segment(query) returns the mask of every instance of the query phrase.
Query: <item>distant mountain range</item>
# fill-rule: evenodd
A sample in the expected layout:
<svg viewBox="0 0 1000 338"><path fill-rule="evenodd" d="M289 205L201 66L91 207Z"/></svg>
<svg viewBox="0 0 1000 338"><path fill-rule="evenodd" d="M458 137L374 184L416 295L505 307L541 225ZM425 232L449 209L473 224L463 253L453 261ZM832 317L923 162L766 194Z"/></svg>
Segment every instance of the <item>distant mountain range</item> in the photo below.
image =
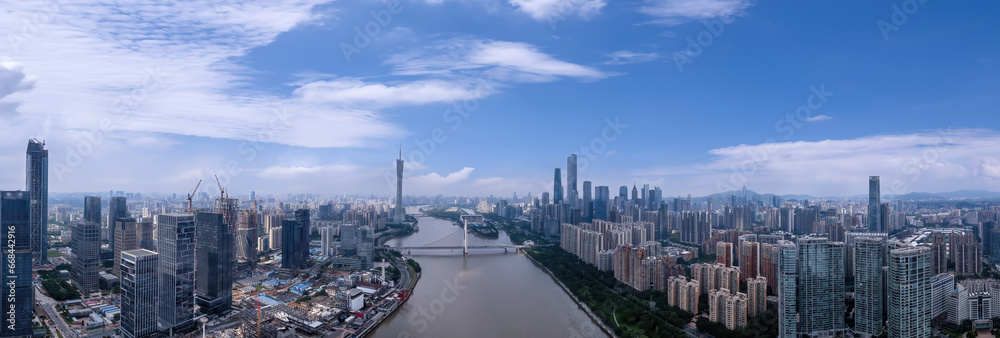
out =
<svg viewBox="0 0 1000 338"><path fill-rule="evenodd" d="M918 192L901 195L893 195L883 194L882 197L886 199L912 201L919 200L939 200L962 199L983 199L990 200L995 199L1000 200L1000 192L989 191L985 190L958 190L958 191L935 193ZM783 201L795 200L802 201L807 199L812 201L829 200L833 199L838 200L867 200L868 194L861 194L849 196L825 197L820 197L803 194L790 194L778 195L767 193L762 194L749 190L746 191L748 198L752 199L756 196L762 200L768 201L774 196L779 196ZM736 195L738 198L742 196L743 192L739 190L733 190L701 197L692 197L692 202L702 203L706 202L708 198L712 198L716 205L724 204L729 199L731 195ZM669 201L676 197L663 197Z"/></svg>

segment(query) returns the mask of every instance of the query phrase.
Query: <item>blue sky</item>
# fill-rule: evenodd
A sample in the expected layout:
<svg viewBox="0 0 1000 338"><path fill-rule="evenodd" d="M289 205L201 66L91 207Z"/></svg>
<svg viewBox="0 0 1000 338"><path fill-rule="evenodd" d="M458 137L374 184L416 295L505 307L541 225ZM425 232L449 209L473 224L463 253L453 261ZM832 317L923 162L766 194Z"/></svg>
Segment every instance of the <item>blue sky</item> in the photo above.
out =
<svg viewBox="0 0 1000 338"><path fill-rule="evenodd" d="M663 187L666 195L704 195L744 185L759 192L844 196L865 193L867 175L882 175L884 194L1000 188L1000 135L995 124L1000 85L1000 6L994 2L895 1L833 2L709 0L593 0L279 1L234 0L162 2L133 0L36 3L4 2L0 20L0 117L0 189L23 188L25 139L36 136L49 142L52 191L99 191L184 192L199 180L221 176L233 191L391 194L391 170L401 142L407 164L406 194L522 195L551 189L552 168L565 167L568 154L581 154L580 179L614 187L635 182ZM366 28L375 34L354 42Z"/></svg>

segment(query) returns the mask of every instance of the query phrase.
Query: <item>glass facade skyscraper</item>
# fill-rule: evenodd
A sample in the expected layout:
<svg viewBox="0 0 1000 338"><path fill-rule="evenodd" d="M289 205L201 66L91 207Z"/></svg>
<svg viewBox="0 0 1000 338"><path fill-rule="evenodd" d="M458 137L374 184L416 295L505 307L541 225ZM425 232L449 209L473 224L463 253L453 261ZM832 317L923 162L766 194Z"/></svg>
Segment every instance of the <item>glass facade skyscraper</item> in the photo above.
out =
<svg viewBox="0 0 1000 338"><path fill-rule="evenodd" d="M885 226L882 224L880 194L880 180L879 176L870 176L869 181L869 193L868 216L868 224L870 232L878 232L876 233L886 232Z"/></svg>
<svg viewBox="0 0 1000 338"><path fill-rule="evenodd" d="M122 337L129 338L135 338L149 335L157 331L156 309L157 305L157 283L158 253L147 250L140 249L122 252L120 288L121 306L121 325L120 329Z"/></svg>
<svg viewBox="0 0 1000 338"><path fill-rule="evenodd" d="M561 175L561 168L554 168L554 183L552 199L554 204L558 204L562 202L564 197L563 190Z"/></svg>
<svg viewBox="0 0 1000 338"><path fill-rule="evenodd" d="M109 248L112 252L116 252L115 247L116 243L115 238L116 234L115 227L117 226L117 222L125 218L129 218L129 214L126 197L111 197L109 204L109 209L107 225L108 230Z"/></svg>
<svg viewBox="0 0 1000 338"><path fill-rule="evenodd" d="M233 267L234 263L233 251L234 237L230 230L228 225L223 222L223 215L218 213L198 213L196 217L197 227L196 263L197 267L195 281L196 304L200 307L202 313L209 314L226 314L231 310L232 302Z"/></svg>
<svg viewBox="0 0 1000 338"><path fill-rule="evenodd" d="M570 206L574 208L577 207L578 198L577 181L577 154L571 154L567 159L567 175L566 198Z"/></svg>
<svg viewBox="0 0 1000 338"><path fill-rule="evenodd" d="M102 223L101 210L101 198L96 196L88 196L84 198L84 221L100 224Z"/></svg>
<svg viewBox="0 0 1000 338"><path fill-rule="evenodd" d="M30 247L33 263L41 265L48 264L47 254L48 250L47 235L48 213L48 152L43 141L33 139L28 141L26 156L26 188L30 198Z"/></svg>
<svg viewBox="0 0 1000 338"><path fill-rule="evenodd" d="M85 295L90 293L99 291L99 278L101 251L101 224L87 221L80 221L73 223L72 228L71 247L72 251L71 264L71 279L74 285Z"/></svg>
<svg viewBox="0 0 1000 338"><path fill-rule="evenodd" d="M295 211L295 219L291 220L284 220L282 227L282 268L295 269L301 269L306 267L309 256L309 240L310 214L309 209L300 209Z"/></svg>
<svg viewBox="0 0 1000 338"><path fill-rule="evenodd" d="M195 269L195 239L196 229L195 216L188 214L165 214L157 216L158 276L157 320L159 329L165 331L181 330L193 325Z"/></svg>
<svg viewBox="0 0 1000 338"><path fill-rule="evenodd" d="M30 193L25 191L1 191L0 196L0 227L6 232L7 244L3 246L4 263L3 286L3 295L0 299L0 307L3 313L3 324L0 328L0 336L6 337L13 336L22 336L27 337L32 334L32 326L34 295L32 287L32 253L30 249L31 223L31 202Z"/></svg>

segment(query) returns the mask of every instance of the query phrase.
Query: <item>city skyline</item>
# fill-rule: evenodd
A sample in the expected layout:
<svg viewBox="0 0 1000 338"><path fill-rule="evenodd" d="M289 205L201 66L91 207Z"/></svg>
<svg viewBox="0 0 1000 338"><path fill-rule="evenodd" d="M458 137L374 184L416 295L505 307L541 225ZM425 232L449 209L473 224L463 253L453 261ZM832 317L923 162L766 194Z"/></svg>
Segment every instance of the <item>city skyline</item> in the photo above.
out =
<svg viewBox="0 0 1000 338"><path fill-rule="evenodd" d="M255 191L393 195L393 162L402 141L408 194L539 194L552 186L548 169L565 166L562 156L579 155L578 181L613 187L635 181L662 187L665 196L709 194L746 185L759 192L843 196L864 192L859 176L880 175L886 195L973 189L1000 190L1000 133L981 124L996 103L1000 63L991 28L996 26L995 4L936 3L909 16L904 25L893 24L894 8L887 3L773 5L742 1L650 0L634 5L595 0L565 3L518 0L493 3L447 1L330 3L320 0L289 3L192 4L182 13L164 4L118 14L116 7L97 5L68 6L53 14L31 4L14 4L0 16L0 29L13 33L0 50L0 121L10 127L0 141L0 187L21 188L25 169L19 162L27 138L45 139L49 153L49 192L121 190L183 192L193 183L220 173L234 193ZM344 54L370 22L381 31L347 60ZM516 161L489 153L498 147L523 150ZM139 28L142 21L162 28L164 35L153 35ZM106 167L124 156L133 159L127 166ZM196 34L187 27L197 24L206 34ZM851 20L832 19L833 12Z"/></svg>

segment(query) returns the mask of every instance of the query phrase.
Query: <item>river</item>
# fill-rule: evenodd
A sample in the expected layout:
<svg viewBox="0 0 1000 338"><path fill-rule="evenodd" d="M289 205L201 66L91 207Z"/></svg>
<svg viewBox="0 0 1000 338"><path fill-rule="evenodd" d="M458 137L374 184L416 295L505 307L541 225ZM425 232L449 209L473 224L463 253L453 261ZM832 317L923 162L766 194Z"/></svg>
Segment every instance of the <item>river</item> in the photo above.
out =
<svg viewBox="0 0 1000 338"><path fill-rule="evenodd" d="M561 337L588 338L607 337L555 282L523 254L514 252L506 253L501 250L471 250L468 256L461 255L461 250L413 251L408 255L421 265L422 275L410 300L373 332L372 337ZM388 241L389 246L449 246L462 244L462 233L459 227L448 221L425 216L419 216L419 232L407 237ZM498 240L488 240L469 235L469 245L489 245L510 244L510 238L502 231ZM419 214L419 207L406 207L407 214Z"/></svg>

